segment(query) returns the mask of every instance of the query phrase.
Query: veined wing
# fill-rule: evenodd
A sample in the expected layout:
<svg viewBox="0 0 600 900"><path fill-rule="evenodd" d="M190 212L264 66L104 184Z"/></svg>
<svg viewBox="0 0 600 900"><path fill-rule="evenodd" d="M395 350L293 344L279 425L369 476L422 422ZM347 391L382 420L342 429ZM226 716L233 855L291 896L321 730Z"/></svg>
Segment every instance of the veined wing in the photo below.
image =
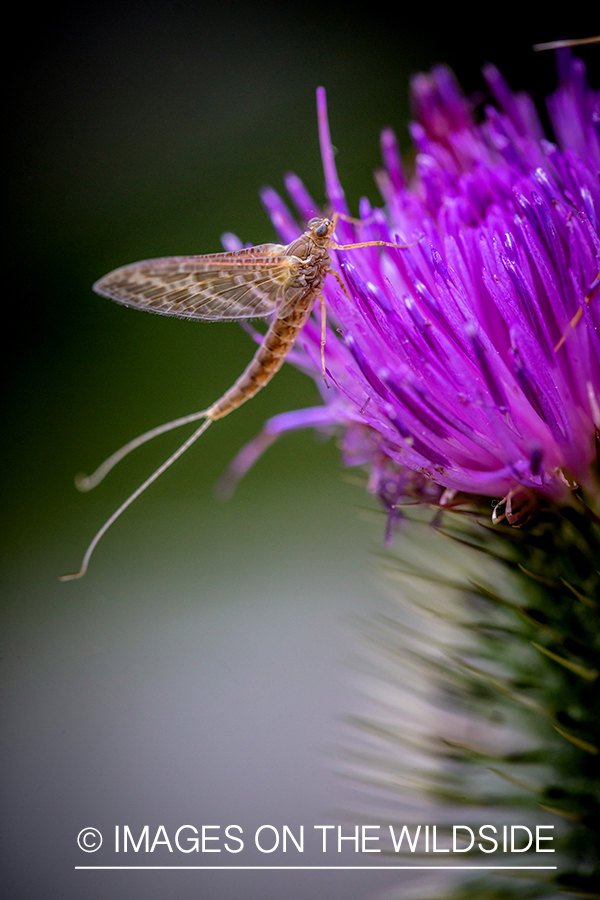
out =
<svg viewBox="0 0 600 900"><path fill-rule="evenodd" d="M214 321L265 317L273 314L286 297L286 290L290 282L293 257L286 254L286 246L277 244L265 244L237 251L194 256L169 257L146 260L122 267L111 272L94 284L95 291L122 304L166 315Z"/></svg>

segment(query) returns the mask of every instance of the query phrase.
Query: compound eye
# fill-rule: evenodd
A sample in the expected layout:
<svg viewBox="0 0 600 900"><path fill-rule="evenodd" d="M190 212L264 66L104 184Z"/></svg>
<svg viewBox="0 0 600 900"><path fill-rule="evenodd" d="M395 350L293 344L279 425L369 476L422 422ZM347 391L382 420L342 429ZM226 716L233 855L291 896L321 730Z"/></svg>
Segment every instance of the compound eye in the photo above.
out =
<svg viewBox="0 0 600 900"><path fill-rule="evenodd" d="M309 228L313 228L315 226L321 221L320 217L313 217L307 223Z"/></svg>
<svg viewBox="0 0 600 900"><path fill-rule="evenodd" d="M325 237L328 233L328 226L325 222L321 222L314 230L315 235L319 237Z"/></svg>

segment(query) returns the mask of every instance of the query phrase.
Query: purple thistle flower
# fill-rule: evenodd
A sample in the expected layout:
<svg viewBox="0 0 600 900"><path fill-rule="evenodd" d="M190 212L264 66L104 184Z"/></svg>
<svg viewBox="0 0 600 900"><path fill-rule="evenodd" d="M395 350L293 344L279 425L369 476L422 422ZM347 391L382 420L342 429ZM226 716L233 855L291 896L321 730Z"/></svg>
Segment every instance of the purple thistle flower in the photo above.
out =
<svg viewBox="0 0 600 900"><path fill-rule="evenodd" d="M323 384L320 367L320 323L310 320L289 359L316 379L324 406L277 415L233 463L233 477L238 478L279 434L300 427L336 428L340 432L344 463L370 467L370 488L389 510L391 529L402 497L444 505L463 494L502 498L494 517L523 525L539 496L564 505L577 488L589 497L597 496L597 435L600 428L600 236L600 98L587 85L584 66L579 60L561 57L559 87L547 102L556 142L547 141L530 96L512 93L497 69L489 65L483 74L499 108L487 106L483 120L477 123L451 72L442 66L412 79L415 118L409 129L417 150L414 179L407 183L394 134L387 129L382 135L383 170L376 174L386 211L360 201L360 224L340 220L337 232L339 243L379 240L412 245L404 249L361 249L333 254L347 286L347 297L332 277L324 286L329 317L326 352L330 389ZM328 199L334 213L349 213L336 171L323 90L318 91L319 128ZM266 188L262 198L283 241L290 242L298 234L298 225L278 194ZM320 212L298 177L289 174L285 185L299 213L306 220Z"/></svg>

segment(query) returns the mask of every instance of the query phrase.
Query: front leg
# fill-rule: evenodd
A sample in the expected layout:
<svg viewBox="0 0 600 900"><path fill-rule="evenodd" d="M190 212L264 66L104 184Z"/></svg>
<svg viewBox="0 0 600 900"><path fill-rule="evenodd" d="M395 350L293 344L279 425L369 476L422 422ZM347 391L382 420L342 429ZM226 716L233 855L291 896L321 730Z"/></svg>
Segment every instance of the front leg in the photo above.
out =
<svg viewBox="0 0 600 900"><path fill-rule="evenodd" d="M319 291L318 296L320 304L321 314L321 352L322 372L324 381L327 388L331 386L327 383L326 373L325 357L326 329L327 322L326 315L326 308L325 299L323 293ZM348 300L352 300L338 271L330 267L326 271L327 274L331 274L335 277Z"/></svg>
<svg viewBox="0 0 600 900"><path fill-rule="evenodd" d="M326 328L327 324L325 299L322 291L319 291L318 296L320 305L321 317L321 352L322 372L324 381L327 388L330 387L327 381L326 372L325 355L324 355L326 339Z"/></svg>

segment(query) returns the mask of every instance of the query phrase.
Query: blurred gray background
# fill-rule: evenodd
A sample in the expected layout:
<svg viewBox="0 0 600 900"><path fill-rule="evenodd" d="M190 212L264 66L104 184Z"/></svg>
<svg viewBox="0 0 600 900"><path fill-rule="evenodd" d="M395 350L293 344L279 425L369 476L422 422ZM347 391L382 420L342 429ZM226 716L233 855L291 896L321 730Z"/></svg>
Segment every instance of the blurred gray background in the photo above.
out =
<svg viewBox="0 0 600 900"><path fill-rule="evenodd" d="M219 251L221 233L230 230L254 244L275 238L257 195L263 183L281 187L283 173L296 170L319 201L324 201L315 112L315 87L326 85L340 173L352 210L363 193L378 202L372 178L381 126L393 125L407 153L408 78L439 60L451 64L468 92L484 91L478 67L490 59L503 67L512 85L542 95L554 84L552 58L531 53L532 42L591 33L586 20L539 21L535 30L495 10L496 19L379 5L374 10L345 6L158 2L53 6L38 14L23 7L12 37L19 60L8 73L4 101L9 152L7 342L2 448L3 520L3 867L12 898L242 898L366 897L402 884L396 873L207 873L75 872L74 865L116 862L108 851L86 856L75 845L76 834L89 824L109 833L113 826L239 824L248 832L265 823L294 826L353 821L354 788L336 775L345 738L341 720L360 706L355 673L361 649L356 619L385 609L373 572L372 550L381 548L382 522L361 516L358 507L375 505L340 471L334 442L320 443L308 432L288 436L268 452L225 504L213 498L212 488L229 461L269 415L317 402L315 385L289 366L251 403L216 426L125 514L100 544L85 580L60 585L57 575L75 569L89 540L108 515L182 440L178 431L136 452L90 495L76 494L72 476L92 469L123 442L154 425L207 405L235 380L255 348L237 325L205 325L137 313L93 295L90 284L113 267L151 256ZM218 863L356 862L352 853L291 859L247 853ZM162 854L158 860L128 858L126 862L199 864L207 860ZM593 66L598 50L583 54Z"/></svg>

